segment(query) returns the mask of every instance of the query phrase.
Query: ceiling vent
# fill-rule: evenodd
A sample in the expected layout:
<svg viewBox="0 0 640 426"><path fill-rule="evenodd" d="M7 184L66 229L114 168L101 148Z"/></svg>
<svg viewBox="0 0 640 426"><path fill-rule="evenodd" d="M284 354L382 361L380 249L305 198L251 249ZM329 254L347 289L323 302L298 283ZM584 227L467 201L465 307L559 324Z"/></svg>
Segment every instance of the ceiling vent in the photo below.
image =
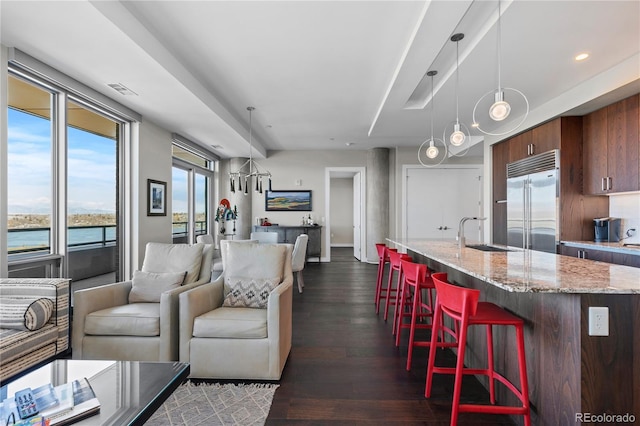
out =
<svg viewBox="0 0 640 426"><path fill-rule="evenodd" d="M122 84L120 83L111 83L107 85L122 95L129 96L139 96L134 92Z"/></svg>

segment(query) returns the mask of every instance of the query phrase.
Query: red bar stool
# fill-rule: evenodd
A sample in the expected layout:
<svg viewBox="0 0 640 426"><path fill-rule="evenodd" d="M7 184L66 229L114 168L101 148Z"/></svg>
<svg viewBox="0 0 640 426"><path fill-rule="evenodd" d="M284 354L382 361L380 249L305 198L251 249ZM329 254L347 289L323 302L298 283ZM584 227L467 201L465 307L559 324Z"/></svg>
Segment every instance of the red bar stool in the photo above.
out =
<svg viewBox="0 0 640 426"><path fill-rule="evenodd" d="M375 296L376 312L377 315L379 313L380 299L385 298L388 291L388 289L382 287L385 264L389 263L389 258L388 251L398 251L394 248L388 248L385 244L377 243L376 248L379 256L378 271ZM382 291L385 291L385 296L382 295Z"/></svg>
<svg viewBox="0 0 640 426"><path fill-rule="evenodd" d="M523 415L525 426L531 425L524 342L523 320L492 303L486 302L478 302L480 291L448 284L446 273L434 273L432 276L437 294L431 342L432 349L437 343L437 337L442 326L442 312L460 323L459 336L457 350L457 361L455 369L435 366L435 350L431 350L429 354L426 383L425 397L430 398L433 373L450 374L455 374L455 379L451 419L451 425L457 425L458 412L476 412L481 413ZM519 361L520 391L516 388L514 384L494 370L492 330L492 325L514 326L516 332L518 363ZM486 325L488 365L486 369L464 368L464 356L466 343L467 327L474 325ZM460 404L460 399L463 374L479 375L480 374L488 376L491 405L471 404ZM495 406L495 380L501 381L521 402L523 406Z"/></svg>
<svg viewBox="0 0 640 426"><path fill-rule="evenodd" d="M426 265L401 260L401 267L404 277L399 306L409 305L410 312L399 311L395 318L397 323L396 346L399 346L401 329L406 328L410 329L406 370L410 372L412 361L413 347L427 347L431 346L431 340L415 340L415 329L432 329L433 315L435 307L433 296L435 292L435 287L428 269ZM457 347L457 321L453 330L446 326L441 327L441 340L437 343L437 347ZM416 324L418 318L424 319L429 318L431 323ZM410 323L402 324L402 318L411 317ZM422 301L423 289L427 291L427 301ZM453 338L449 341L444 340L445 333Z"/></svg>
<svg viewBox="0 0 640 426"><path fill-rule="evenodd" d="M412 259L409 255L388 250L390 266L385 303L384 321L388 320L388 314L390 302L393 298L394 306L398 298L402 275L400 260L406 260L411 261ZM394 289L393 282L393 277L396 270L398 274L397 284Z"/></svg>
<svg viewBox="0 0 640 426"><path fill-rule="evenodd" d="M429 346L430 341L415 341L415 329L430 329L432 325L433 307L435 306L433 302L433 292L435 292L435 287L432 280L426 265L405 260L401 260L401 270L404 277L400 294L400 299L396 306L395 319L394 326L397 331L395 344L399 347L401 330L406 327L410 330L408 346L407 366L406 367L407 371L411 370L411 365L413 350L413 346ZM430 323L417 324L417 318L424 319L430 318ZM404 305L405 307L411 298L410 312L404 312ZM423 302L422 297L423 290L426 290L427 296L427 301ZM406 317L410 317L410 322L404 324L402 320Z"/></svg>

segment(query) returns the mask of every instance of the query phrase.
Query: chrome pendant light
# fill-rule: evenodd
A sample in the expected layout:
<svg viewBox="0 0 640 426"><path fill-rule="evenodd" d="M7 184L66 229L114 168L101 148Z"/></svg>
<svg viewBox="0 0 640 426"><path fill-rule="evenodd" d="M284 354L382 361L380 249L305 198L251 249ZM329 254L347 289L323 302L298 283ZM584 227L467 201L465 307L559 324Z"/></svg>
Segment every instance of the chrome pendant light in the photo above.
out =
<svg viewBox="0 0 640 426"><path fill-rule="evenodd" d="M434 138L433 133L434 111L434 95L433 90L434 86L433 82L433 78L438 72L434 70L427 72L427 76L431 77L431 134L430 139L425 140L420 146L418 150L418 159L421 164L426 167L432 167L441 164L447 156L447 145L440 139Z"/></svg>
<svg viewBox="0 0 640 426"><path fill-rule="evenodd" d="M456 101L456 121L446 126L443 135L443 140L448 142L454 147L448 151L455 156L464 156L469 151L470 143L470 132L466 125L460 123L459 116L459 51L458 42L464 38L464 33L456 33L451 37L451 41L456 43L456 83L455 87Z"/></svg>
<svg viewBox="0 0 640 426"><path fill-rule="evenodd" d="M246 195L248 195L252 179L255 179L254 191L256 192L263 193L263 181L266 177L268 180L268 190L271 191L271 176L270 172L261 170L257 162L254 161L252 157L252 111L256 109L250 106L246 108L249 112L249 136L250 150L249 159L239 167L237 171L229 173L230 181L230 190L233 194L237 191L242 192ZM243 171L248 165L248 172ZM237 179L237 188L235 183ZM243 189L243 183L244 185L244 192Z"/></svg>
<svg viewBox="0 0 640 426"><path fill-rule="evenodd" d="M498 0L497 37L498 77L498 86L497 90L488 92L480 98L474 107L473 112L473 127L475 127L484 134L498 136L507 134L515 130L523 124L529 112L529 104L525 94L515 88L501 87L501 59L502 55L501 50L501 0ZM516 111L522 115L507 125L502 126L503 122ZM486 117L483 111L487 111Z"/></svg>

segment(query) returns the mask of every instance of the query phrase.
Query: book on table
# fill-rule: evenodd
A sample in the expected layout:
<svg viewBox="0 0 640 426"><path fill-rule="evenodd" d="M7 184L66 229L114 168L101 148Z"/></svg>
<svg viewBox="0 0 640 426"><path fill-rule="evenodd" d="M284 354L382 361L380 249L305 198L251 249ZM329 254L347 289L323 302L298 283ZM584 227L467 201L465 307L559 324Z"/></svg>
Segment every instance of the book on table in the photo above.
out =
<svg viewBox="0 0 640 426"><path fill-rule="evenodd" d="M3 419L7 419L13 414L16 425L27 425L38 416L47 420L47 425L52 426L56 425L60 426L67 425L98 413L100 409L100 404L88 380L84 378L54 387L50 384L45 385L30 391L35 399L39 412L36 416L20 420L19 411L14 397L6 398L0 405L0 412Z"/></svg>

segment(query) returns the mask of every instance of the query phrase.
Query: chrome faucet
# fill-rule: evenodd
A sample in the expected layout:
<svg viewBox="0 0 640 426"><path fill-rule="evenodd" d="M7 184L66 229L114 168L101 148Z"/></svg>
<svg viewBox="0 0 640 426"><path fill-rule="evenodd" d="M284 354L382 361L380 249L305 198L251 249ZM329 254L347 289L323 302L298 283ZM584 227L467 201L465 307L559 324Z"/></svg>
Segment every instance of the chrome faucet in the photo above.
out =
<svg viewBox="0 0 640 426"><path fill-rule="evenodd" d="M464 217L460 220L458 232L456 239L457 239L459 248L461 248L465 247L464 227L464 223L469 220L477 220L479 221L488 219L485 217Z"/></svg>

